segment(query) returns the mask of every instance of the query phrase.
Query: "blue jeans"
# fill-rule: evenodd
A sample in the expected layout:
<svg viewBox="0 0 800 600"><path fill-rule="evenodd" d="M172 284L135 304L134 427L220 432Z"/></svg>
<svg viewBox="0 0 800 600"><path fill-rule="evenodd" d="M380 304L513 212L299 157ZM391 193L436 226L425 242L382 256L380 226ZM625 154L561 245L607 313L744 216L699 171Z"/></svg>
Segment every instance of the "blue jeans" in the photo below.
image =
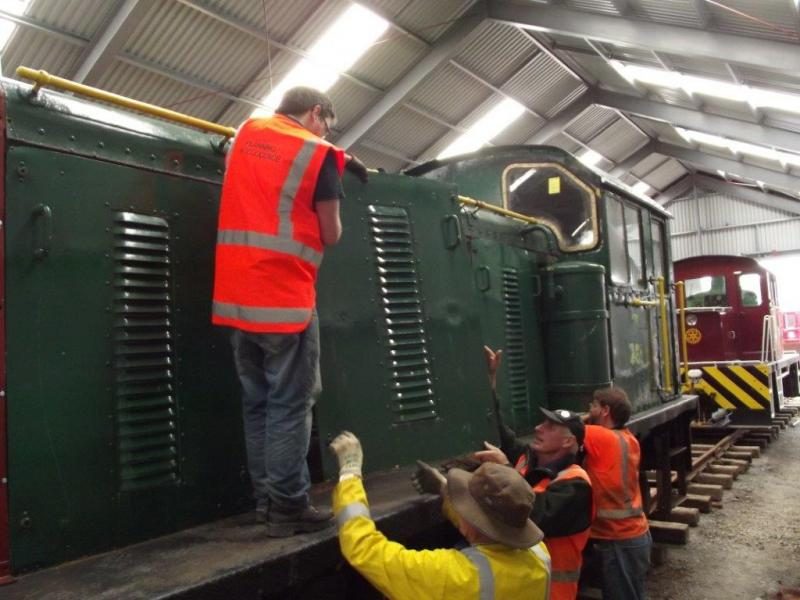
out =
<svg viewBox="0 0 800 600"><path fill-rule="evenodd" d="M594 540L594 547L601 557L603 576L603 600L645 600L645 579L650 563L650 554L652 543L651 535L649 531L641 536L622 540Z"/></svg>
<svg viewBox="0 0 800 600"><path fill-rule="evenodd" d="M271 505L282 511L291 512L305 508L309 503L308 494L310 479L306 458L309 446L312 421L312 407L321 389L319 362L319 332L316 311L306 330L296 334L254 333L234 329L232 336L235 364L242 387L243 418L248 467L258 510L265 511Z"/></svg>

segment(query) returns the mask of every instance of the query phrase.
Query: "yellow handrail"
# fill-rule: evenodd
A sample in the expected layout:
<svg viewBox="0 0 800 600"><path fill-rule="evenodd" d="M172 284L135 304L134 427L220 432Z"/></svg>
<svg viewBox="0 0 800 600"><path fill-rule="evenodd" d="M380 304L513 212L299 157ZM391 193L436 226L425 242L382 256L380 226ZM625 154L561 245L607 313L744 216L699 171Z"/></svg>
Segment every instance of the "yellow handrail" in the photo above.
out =
<svg viewBox="0 0 800 600"><path fill-rule="evenodd" d="M529 216L519 213L494 205L467 197L459 195L457 200L462 204L472 206L498 214L517 219L524 222L532 224L540 224L540 221Z"/></svg>
<svg viewBox="0 0 800 600"><path fill-rule="evenodd" d="M682 374L682 383L685 384L688 377L688 349L686 335L686 310L685 283L681 281L676 283L676 293L678 304L680 323L681 351L681 356L683 365Z"/></svg>
<svg viewBox="0 0 800 600"><path fill-rule="evenodd" d="M667 298L665 290L665 283L663 277L657 277L657 288L660 305L662 350L662 358L664 366L664 388L667 393L672 393L673 389L671 359L670 361L669 327L669 323L667 319Z"/></svg>
<svg viewBox="0 0 800 600"><path fill-rule="evenodd" d="M21 66L16 69L17 76L37 82L33 90L38 90L43 85L68 91L137 111L194 127L209 132L220 134L227 138L233 137L237 133L235 129L147 103L139 101L55 76L51 75L45 71Z"/></svg>
<svg viewBox="0 0 800 600"><path fill-rule="evenodd" d="M643 299L633 298L635 299L630 300L629 305L636 307L651 307L660 306L660 301L641 300Z"/></svg>

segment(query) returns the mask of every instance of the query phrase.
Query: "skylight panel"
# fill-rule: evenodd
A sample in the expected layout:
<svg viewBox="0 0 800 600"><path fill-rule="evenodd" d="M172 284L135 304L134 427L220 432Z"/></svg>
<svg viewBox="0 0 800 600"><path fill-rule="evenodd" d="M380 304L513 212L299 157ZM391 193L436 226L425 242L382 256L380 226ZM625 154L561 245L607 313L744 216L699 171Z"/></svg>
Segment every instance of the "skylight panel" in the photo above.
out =
<svg viewBox="0 0 800 600"><path fill-rule="evenodd" d="M477 150L497 136L522 115L525 110L524 106L512 99L506 98L490 110L465 132L440 153L436 158L440 159Z"/></svg>
<svg viewBox="0 0 800 600"><path fill-rule="evenodd" d="M0 52L4 51L6 45L16 29L16 24L9 20L0 17ZM5 0L3 8L7 12L17 15L23 15L32 0Z"/></svg>
<svg viewBox="0 0 800 600"><path fill-rule="evenodd" d="M253 112L253 116L261 116L273 113L284 93L290 88L302 85L312 87L324 92L331 88L342 73L346 72L372 45L389 27L389 22L355 2L337 18L332 24L312 45L307 54L262 101L267 109L258 108Z"/></svg>
<svg viewBox="0 0 800 600"><path fill-rule="evenodd" d="M591 149L588 149L580 154L576 155L576 158L585 165L589 167L596 167L601 161L606 159L602 155Z"/></svg>
<svg viewBox="0 0 800 600"><path fill-rule="evenodd" d="M800 166L800 155L746 142L730 139L715 135L676 127L677 132L688 142L709 145L729 150L735 154L767 159L786 165Z"/></svg>
<svg viewBox="0 0 800 600"><path fill-rule="evenodd" d="M800 114L800 95L757 88L698 76L682 74L677 72L637 65L631 65L615 60L610 62L620 75L631 83L638 82L683 91L691 95L700 94L718 98L746 103L755 108L771 108L793 113Z"/></svg>

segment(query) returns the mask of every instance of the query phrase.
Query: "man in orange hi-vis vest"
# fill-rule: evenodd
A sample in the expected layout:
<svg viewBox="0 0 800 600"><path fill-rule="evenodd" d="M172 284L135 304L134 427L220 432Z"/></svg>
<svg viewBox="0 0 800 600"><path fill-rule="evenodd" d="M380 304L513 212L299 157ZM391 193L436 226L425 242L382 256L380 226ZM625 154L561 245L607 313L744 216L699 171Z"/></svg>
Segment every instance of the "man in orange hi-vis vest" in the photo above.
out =
<svg viewBox="0 0 800 600"><path fill-rule="evenodd" d="M321 389L319 369L319 337L315 306L315 282L325 246L336 244L342 234L338 203L343 196L341 176L345 166L366 183L367 171L361 162L324 140L335 120L333 104L325 94L311 88L299 87L287 90L273 117L248 119L238 131L228 156L219 214L212 315L213 324L231 327L234 358L243 391L243 415L248 467L256 501L256 518L266 523L268 535L279 537L320 529L332 523L332 512L314 508L309 502L310 479L305 457L309 446L313 401Z"/></svg>
<svg viewBox="0 0 800 600"><path fill-rule="evenodd" d="M544 533L544 541L551 556L552 570L549 600L574 600L577 596L582 563L582 552L587 543L593 515L591 483L587 474L579 464L579 451L584 439L585 427L579 414L570 411L541 409L545 420L535 428L533 440L529 443L517 439L511 429L504 425L495 401L495 407L502 449L485 442L486 449L474 454L479 461L512 465L525 479L536 495L530 516L532 520ZM502 351L493 351L486 346L485 351L493 395L496 400L495 381Z"/></svg>
<svg viewBox="0 0 800 600"><path fill-rule="evenodd" d="M604 600L643 600L645 596L645 579L649 564L652 541L639 487L640 446L636 438L625 426L631 414L631 405L625 392L621 388L611 387L595 390L588 414L584 444L585 458L584 466L591 479L596 512L590 535L595 550L599 553L602 563Z"/></svg>

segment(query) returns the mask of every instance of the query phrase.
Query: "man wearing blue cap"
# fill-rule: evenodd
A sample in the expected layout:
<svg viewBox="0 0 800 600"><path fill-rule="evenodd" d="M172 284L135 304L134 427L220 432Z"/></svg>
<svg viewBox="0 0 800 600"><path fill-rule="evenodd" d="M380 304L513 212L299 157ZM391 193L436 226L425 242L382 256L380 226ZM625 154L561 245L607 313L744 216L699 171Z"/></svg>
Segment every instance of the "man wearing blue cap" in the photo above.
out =
<svg viewBox="0 0 800 600"><path fill-rule="evenodd" d="M536 495L530 517L545 534L544 541L550 551L552 562L552 578L550 598L554 600L574 600L577 596L583 549L588 541L589 531L594 514L590 478L579 464L579 452L585 436L585 427L580 414L565 410L550 410L541 408L545 420L535 428L533 441L529 444L518 440L497 414L502 449L485 442L486 450L475 453L477 460L512 465L529 483ZM495 377L501 354L485 348L493 394L495 389Z"/></svg>

